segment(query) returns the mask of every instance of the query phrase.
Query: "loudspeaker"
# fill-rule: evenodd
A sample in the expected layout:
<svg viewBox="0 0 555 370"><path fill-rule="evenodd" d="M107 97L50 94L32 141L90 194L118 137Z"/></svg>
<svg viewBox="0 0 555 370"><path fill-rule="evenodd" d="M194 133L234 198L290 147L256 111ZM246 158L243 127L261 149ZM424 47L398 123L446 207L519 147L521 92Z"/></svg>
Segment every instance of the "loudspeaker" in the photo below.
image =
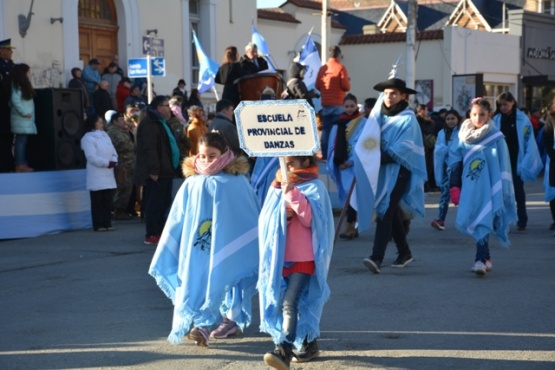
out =
<svg viewBox="0 0 555 370"><path fill-rule="evenodd" d="M84 134L83 113L83 104L82 91L77 89L47 88L45 89L36 89L35 104L35 121L37 129L37 135L29 135L27 146L27 159L29 166L39 171L78 169L85 168L86 160L80 145L80 140Z"/></svg>

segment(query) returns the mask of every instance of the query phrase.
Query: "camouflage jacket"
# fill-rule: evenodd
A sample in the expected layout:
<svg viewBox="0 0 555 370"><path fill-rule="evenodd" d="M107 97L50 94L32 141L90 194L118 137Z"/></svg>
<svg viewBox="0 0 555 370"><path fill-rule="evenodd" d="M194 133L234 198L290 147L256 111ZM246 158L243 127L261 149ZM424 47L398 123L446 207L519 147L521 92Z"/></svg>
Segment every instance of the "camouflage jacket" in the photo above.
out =
<svg viewBox="0 0 555 370"><path fill-rule="evenodd" d="M107 130L107 132L117 152L119 165L130 166L134 166L135 156L135 146L128 131L114 124L109 124Z"/></svg>

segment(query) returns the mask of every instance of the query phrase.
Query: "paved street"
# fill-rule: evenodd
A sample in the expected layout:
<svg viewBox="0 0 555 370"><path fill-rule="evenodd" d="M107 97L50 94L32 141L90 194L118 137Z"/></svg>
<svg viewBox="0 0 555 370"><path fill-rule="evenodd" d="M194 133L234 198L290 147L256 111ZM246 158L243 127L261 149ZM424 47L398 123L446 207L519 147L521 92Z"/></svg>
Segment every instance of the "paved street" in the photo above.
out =
<svg viewBox="0 0 555 370"><path fill-rule="evenodd" d="M321 327L321 358L309 364L292 364L294 369L555 369L555 238L549 228L551 217L539 184L527 185L529 226L525 232L511 231L511 249L504 249L493 239L492 244L493 271L481 279L470 272L475 252L474 241L454 230L455 209L448 214L445 231L436 231L428 225L436 217L439 194L428 194L426 218L412 222L409 240L415 261L404 269L383 268L381 275L373 275L362 265L362 259L370 253L374 229L370 230L354 241L341 241L336 245L330 271L331 298L324 310ZM211 342L211 348L200 348L188 341L176 347L165 342L171 326L172 306L147 272L154 249L143 244L144 226L140 221L117 222L115 232L97 233L87 230L29 239L0 242L0 369L216 369L220 370L263 369L262 355L274 347L269 337L258 332L258 307L255 303L253 324L241 337ZM390 244L383 264L387 265L396 258L394 245Z"/></svg>

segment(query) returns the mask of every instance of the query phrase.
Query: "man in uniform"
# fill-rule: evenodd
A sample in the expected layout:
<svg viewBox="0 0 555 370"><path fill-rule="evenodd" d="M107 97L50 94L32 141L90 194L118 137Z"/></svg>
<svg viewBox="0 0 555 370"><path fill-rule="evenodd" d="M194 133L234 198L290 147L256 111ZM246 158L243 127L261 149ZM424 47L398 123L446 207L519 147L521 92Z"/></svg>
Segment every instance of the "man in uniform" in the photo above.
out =
<svg viewBox="0 0 555 370"><path fill-rule="evenodd" d="M114 201L113 205L115 210L114 215L114 220L128 220L133 219L127 210L133 189L133 184L135 160L135 146L130 134L130 128L125 122L122 114L112 110L106 113L106 120L109 124L107 130L107 132L110 137L118 155L118 165L115 170L117 187L114 197Z"/></svg>
<svg viewBox="0 0 555 370"><path fill-rule="evenodd" d="M10 100L9 89L4 83L10 83L8 77L14 66L12 59L13 50L14 48L11 44L11 39L0 41L0 127L0 173L5 172L14 172L14 167L13 144L14 136L11 130L9 100Z"/></svg>

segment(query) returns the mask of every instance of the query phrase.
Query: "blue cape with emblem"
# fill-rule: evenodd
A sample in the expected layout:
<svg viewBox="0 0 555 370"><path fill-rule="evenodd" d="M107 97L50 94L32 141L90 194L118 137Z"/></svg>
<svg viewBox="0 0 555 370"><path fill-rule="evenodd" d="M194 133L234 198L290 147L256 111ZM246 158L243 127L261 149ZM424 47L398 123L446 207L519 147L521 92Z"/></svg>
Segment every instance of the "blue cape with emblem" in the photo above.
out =
<svg viewBox="0 0 555 370"><path fill-rule="evenodd" d="M172 329L168 339L171 343L178 344L193 326L209 326L220 321L222 314L234 321L243 329L251 323L251 305L252 297L255 293L259 258L258 253L258 223L259 207L257 198L245 176L221 172L212 176L197 175L187 178L177 193L159 243L150 266L149 274L153 276L161 290L173 301L174 309Z"/></svg>
<svg viewBox="0 0 555 370"><path fill-rule="evenodd" d="M493 231L504 247L509 245L508 233L510 224L514 223L516 219L516 212L510 160L507 146L503 135L496 127L492 127L489 133L478 141L472 144L465 143L462 137L459 137L459 143L456 149L451 152L453 166L462 161L463 168L460 201L456 219L456 226L459 231L472 237L477 241L481 240Z"/></svg>
<svg viewBox="0 0 555 370"><path fill-rule="evenodd" d="M437 140L434 149L434 172L436 184L442 184L444 176L448 176L447 171L451 164L451 161L449 156L450 148L456 147L458 144L458 137L459 127L455 126L448 142L446 142L445 137L445 129L442 129L438 134Z"/></svg>
<svg viewBox="0 0 555 370"><path fill-rule="evenodd" d="M516 165L517 174L525 182L530 182L536 180L538 175L544 166L533 133L533 128L528 118L520 109L516 109L516 125L519 150L518 148L517 167ZM493 120L497 129L500 129L501 125L501 113L494 116Z"/></svg>
<svg viewBox="0 0 555 370"><path fill-rule="evenodd" d="M285 289L285 281L282 275L284 260L286 233L286 217L283 196L283 190L271 187L263 206L259 220L260 261L258 287L259 293L261 321L260 330L270 334L276 344L283 342L285 336L282 330L282 300ZM315 262L315 274L311 277L308 288L301 298L299 304L299 319L297 325L295 346L300 347L305 336L310 341L320 335L319 325L324 303L329 299L330 291L327 281L327 277L333 249L334 229L334 223L331 202L325 186L320 180L316 179L296 184L297 189L307 197L312 211L312 239Z"/></svg>

